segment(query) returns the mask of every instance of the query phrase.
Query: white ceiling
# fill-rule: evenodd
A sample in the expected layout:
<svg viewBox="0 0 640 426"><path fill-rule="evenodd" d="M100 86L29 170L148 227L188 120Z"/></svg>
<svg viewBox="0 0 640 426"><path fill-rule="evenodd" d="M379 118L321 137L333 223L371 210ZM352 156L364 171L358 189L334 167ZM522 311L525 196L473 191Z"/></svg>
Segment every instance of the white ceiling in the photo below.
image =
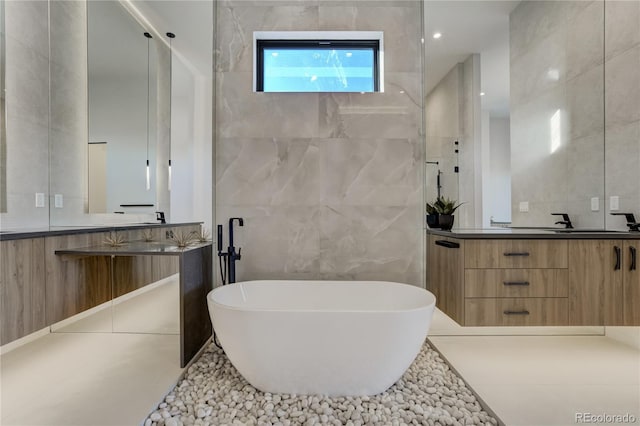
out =
<svg viewBox="0 0 640 426"><path fill-rule="evenodd" d="M174 53L193 71L205 76L210 76L212 71L213 39L213 1L195 0L133 0L131 2L153 26L160 34L164 35L169 31L176 35L172 42Z"/></svg>
<svg viewBox="0 0 640 426"><path fill-rule="evenodd" d="M509 102L509 14L519 4L519 0L484 0L468 1L444 0L436 1L426 0L425 5L426 93L429 93L454 65L465 60L470 54L477 53L481 55L481 89L485 94L482 99L482 108L491 111L492 116L508 116ZM437 40L431 36L436 32L442 33L442 37Z"/></svg>

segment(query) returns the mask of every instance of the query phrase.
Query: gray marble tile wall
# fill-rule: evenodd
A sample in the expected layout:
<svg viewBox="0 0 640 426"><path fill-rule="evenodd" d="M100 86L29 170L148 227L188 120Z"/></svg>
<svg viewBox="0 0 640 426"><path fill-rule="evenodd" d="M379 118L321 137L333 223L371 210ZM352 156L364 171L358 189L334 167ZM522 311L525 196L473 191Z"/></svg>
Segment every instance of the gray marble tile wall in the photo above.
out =
<svg viewBox="0 0 640 426"><path fill-rule="evenodd" d="M226 224L229 216L245 217L245 226L236 231L236 246L242 246L242 260L238 263L237 280L266 279L320 279L385 280L422 285L423 241L422 170L421 16L419 2L379 1L332 2L302 0L271 2L224 1L217 4L216 64L216 222ZM252 93L252 32L267 30L384 31L385 61L385 93Z"/></svg>
<svg viewBox="0 0 640 426"><path fill-rule="evenodd" d="M524 1L511 13L510 26L511 106L512 223L519 226L550 226L557 220L550 213L568 211L577 227L604 227L604 67L604 1ZM598 197L600 204L600 211L591 211L591 197ZM520 212L519 205L526 200L529 205L529 212Z"/></svg>
<svg viewBox="0 0 640 426"><path fill-rule="evenodd" d="M632 212L640 217L640 60L640 1L616 1L606 0L605 5L605 130L606 192L607 196L620 196L620 212ZM607 226L616 229L626 229L624 218L607 216Z"/></svg>
<svg viewBox="0 0 640 426"><path fill-rule="evenodd" d="M7 138L6 159L7 212L0 214L0 221L3 228L34 226L47 226L49 222L48 201L42 209L35 207L35 193L44 193L46 198L49 193L48 163L49 113L49 99L48 95L49 73L48 1L9 1L5 3L6 107L6 134Z"/></svg>

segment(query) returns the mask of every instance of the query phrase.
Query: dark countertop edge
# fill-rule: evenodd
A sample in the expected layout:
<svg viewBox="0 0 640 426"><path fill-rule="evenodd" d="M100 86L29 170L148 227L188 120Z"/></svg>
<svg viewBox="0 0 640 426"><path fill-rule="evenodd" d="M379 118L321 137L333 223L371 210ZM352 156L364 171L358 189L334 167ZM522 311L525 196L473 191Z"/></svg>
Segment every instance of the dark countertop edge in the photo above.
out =
<svg viewBox="0 0 640 426"><path fill-rule="evenodd" d="M179 250L173 243L162 243L161 246L173 249L172 251L146 250L127 247L126 244L120 247L109 247L104 245L100 246L78 248L76 249L60 249L55 251L55 255L94 256L109 256L113 255L120 256L135 256L144 255L167 256L178 256L186 252L203 248L212 245L211 241L201 243L195 243Z"/></svg>
<svg viewBox="0 0 640 426"><path fill-rule="evenodd" d="M121 225L115 224L109 225L85 226L71 227L64 229L43 229L31 231L11 231L4 233L0 232L0 241L49 237L54 236L71 235L128 230L150 228L161 228L200 225L205 222L186 222L184 223L165 223L167 224L155 223L125 224Z"/></svg>
<svg viewBox="0 0 640 426"><path fill-rule="evenodd" d="M557 233L550 231L539 230L530 232L509 233L497 232L488 230L484 232L477 230L474 232L465 232L465 230L459 230L445 231L433 229L427 229L427 234L435 235L444 237L462 239L532 239L565 240L609 240L628 239L633 240L640 239L640 233L622 232L600 233L591 233L587 232L583 233Z"/></svg>

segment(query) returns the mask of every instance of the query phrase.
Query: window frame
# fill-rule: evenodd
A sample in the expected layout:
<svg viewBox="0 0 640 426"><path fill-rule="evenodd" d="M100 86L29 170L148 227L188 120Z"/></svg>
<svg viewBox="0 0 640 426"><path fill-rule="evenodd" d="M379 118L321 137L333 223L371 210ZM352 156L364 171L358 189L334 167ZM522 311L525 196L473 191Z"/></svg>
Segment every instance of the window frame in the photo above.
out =
<svg viewBox="0 0 640 426"><path fill-rule="evenodd" d="M294 92L264 92L264 49L273 47L289 49L306 48L330 49L333 47L361 49L363 48L372 49L373 53L373 67L374 91L365 93L377 93L384 92L384 47L382 31L256 31L253 35L253 58L253 91L263 93L358 93L358 91L332 92Z"/></svg>

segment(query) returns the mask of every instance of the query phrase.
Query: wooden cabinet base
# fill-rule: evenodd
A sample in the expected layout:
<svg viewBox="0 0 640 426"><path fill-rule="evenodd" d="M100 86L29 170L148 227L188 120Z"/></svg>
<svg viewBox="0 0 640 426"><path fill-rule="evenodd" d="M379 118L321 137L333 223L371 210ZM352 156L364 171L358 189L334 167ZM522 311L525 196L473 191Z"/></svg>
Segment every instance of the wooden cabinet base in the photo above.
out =
<svg viewBox="0 0 640 426"><path fill-rule="evenodd" d="M568 324L568 298L466 298L465 303L465 326L559 326Z"/></svg>

